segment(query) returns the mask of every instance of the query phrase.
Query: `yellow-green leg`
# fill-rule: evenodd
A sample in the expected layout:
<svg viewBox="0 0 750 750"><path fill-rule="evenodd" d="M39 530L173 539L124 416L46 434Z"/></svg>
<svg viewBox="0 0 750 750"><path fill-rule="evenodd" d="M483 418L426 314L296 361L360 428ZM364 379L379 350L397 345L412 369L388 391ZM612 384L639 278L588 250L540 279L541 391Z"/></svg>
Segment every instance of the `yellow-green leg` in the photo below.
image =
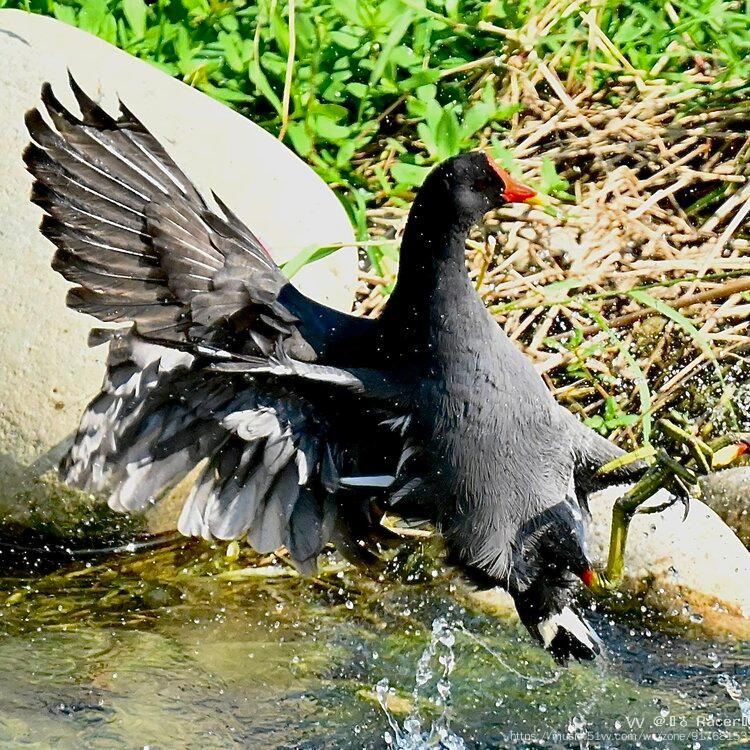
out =
<svg viewBox="0 0 750 750"><path fill-rule="evenodd" d="M661 451L656 453L653 464L639 481L624 495L616 501L613 508L608 557L604 570L599 571L592 569L585 571L582 577L584 582L595 595L604 596L618 589L623 580L625 552L630 522L636 513L651 513L661 511L679 499L687 504L689 488L693 486L702 475L729 465L750 451L750 435L727 435L707 444L664 419L661 424L664 433L674 441L685 446L690 457L684 465ZM675 496L675 500L657 507L641 508L642 504L664 487ZM600 473L605 474L618 468L622 464L623 458L602 468ZM643 457L640 451L632 460L638 460Z"/></svg>

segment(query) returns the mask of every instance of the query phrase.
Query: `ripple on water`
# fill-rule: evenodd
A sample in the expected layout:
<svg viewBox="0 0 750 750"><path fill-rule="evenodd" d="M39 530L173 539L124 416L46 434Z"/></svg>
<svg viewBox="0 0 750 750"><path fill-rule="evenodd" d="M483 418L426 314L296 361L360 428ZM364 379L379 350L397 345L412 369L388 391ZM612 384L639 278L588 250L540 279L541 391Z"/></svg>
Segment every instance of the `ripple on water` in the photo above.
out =
<svg viewBox="0 0 750 750"><path fill-rule="evenodd" d="M654 719L709 714L747 719L750 676L750 650L746 646L683 640L612 625L600 616L594 622L610 647L608 659L597 666L579 665L560 670L515 623L499 620L460 605L446 587L376 586L348 573L332 587L285 580L228 584L201 574L152 581L141 571L130 581L118 576L67 581L39 579L20 605L10 604L0 610L0 747L79 748L144 747L252 748L256 750L474 750L527 747L628 748L636 745L601 739L634 718L650 727ZM640 748L684 747L645 737ZM11 580L0 584L0 599L17 588ZM146 596L154 587L171 591L169 597ZM703 741L701 750L730 746ZM74 621L72 612L91 613Z"/></svg>

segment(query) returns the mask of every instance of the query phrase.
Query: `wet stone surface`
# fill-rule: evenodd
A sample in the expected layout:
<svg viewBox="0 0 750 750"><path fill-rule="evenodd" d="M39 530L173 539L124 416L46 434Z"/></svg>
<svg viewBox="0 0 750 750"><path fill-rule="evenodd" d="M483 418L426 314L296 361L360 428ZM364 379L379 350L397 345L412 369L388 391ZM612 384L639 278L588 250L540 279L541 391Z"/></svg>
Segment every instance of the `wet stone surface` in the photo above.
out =
<svg viewBox="0 0 750 750"><path fill-rule="evenodd" d="M703 499L737 535L746 547L750 548L750 466L742 466L714 474L702 482Z"/></svg>

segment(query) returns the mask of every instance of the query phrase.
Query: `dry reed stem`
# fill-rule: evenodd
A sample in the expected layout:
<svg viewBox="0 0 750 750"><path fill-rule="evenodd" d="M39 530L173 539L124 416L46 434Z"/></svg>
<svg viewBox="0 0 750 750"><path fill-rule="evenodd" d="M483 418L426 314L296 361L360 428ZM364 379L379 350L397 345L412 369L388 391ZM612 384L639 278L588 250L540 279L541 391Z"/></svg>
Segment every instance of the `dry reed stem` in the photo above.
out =
<svg viewBox="0 0 750 750"><path fill-rule="evenodd" d="M652 416L673 401L686 381L710 366L700 345L684 326L664 318L658 310L638 303L629 293L638 288L679 314L708 339L718 361L742 361L741 351L750 348L750 137L750 108L740 105L685 113L685 103L695 100L697 89L675 94L667 82L651 80L627 66L597 26L595 8L581 15L589 30L591 43L620 64L620 75L603 95L572 79L562 80L548 61L516 55L507 61L509 73L498 92L498 101L522 104L503 142L516 159L526 181L538 184L544 160L550 160L577 200L573 203L550 199L555 215L519 206L506 206L488 218L483 231L467 242L467 263L474 282L508 335L523 348L560 398L578 394L586 401L577 407L584 413L595 413L610 395L616 397L625 411L638 412L642 405L621 354L590 316L595 309L645 371L653 397ZM407 210L386 204L368 213L373 239L400 237ZM375 315L388 300L382 286L392 282L363 272L359 314ZM583 3L551 2L523 32L531 37L544 33L566 7ZM561 348L577 328L583 338L577 352ZM594 381L568 370L580 360ZM487 232L496 239L494 258L487 258ZM706 74L696 69L694 80L701 82ZM618 430L614 435L624 439L629 430Z"/></svg>

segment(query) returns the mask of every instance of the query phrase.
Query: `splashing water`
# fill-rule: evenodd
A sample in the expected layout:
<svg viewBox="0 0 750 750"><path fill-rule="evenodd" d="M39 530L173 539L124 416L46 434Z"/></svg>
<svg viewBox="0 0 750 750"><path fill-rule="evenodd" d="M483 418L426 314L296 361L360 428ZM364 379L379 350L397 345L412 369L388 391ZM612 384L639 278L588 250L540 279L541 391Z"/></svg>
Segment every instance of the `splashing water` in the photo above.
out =
<svg viewBox="0 0 750 750"><path fill-rule="evenodd" d="M561 670L556 670L549 676L538 676L522 673L509 664L500 654L489 646L486 642L464 627L461 622L457 626L466 637L492 656L494 660L498 662L505 671L519 678L529 686L529 690L534 685L549 685L558 682L562 674Z"/></svg>
<svg viewBox="0 0 750 750"><path fill-rule="evenodd" d="M383 734L387 746L396 750L466 750L465 742L461 737L450 730L451 698L450 676L455 666L455 656L454 652L455 636L449 624L442 616L433 620L430 644L425 648L416 666L412 710L401 726L388 707L389 684L386 677L376 684L376 692L379 703L387 718L390 729ZM423 720L419 714L419 701L424 688L436 677L436 671L438 675L432 700L441 707L441 713L430 725L430 729L423 729Z"/></svg>
<svg viewBox="0 0 750 750"><path fill-rule="evenodd" d="M570 719L566 728L569 736L573 739L578 740L579 746L579 750L589 750L588 733L589 727L585 716L576 715Z"/></svg>
<svg viewBox="0 0 750 750"><path fill-rule="evenodd" d="M724 687L728 696L738 705L743 721L750 722L750 698L745 697L741 686L737 680L728 674L721 674L718 678L718 684Z"/></svg>

